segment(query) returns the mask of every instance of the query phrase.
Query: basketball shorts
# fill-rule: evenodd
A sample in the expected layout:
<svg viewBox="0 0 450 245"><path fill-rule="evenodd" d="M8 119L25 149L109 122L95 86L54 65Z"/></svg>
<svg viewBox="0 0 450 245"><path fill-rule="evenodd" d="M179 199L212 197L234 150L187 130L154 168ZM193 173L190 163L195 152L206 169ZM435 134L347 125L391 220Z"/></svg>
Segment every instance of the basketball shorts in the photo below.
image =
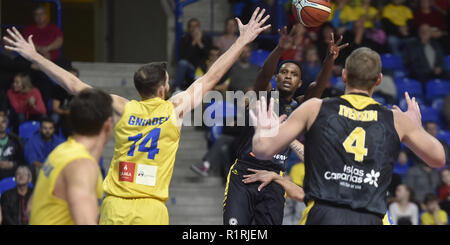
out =
<svg viewBox="0 0 450 245"><path fill-rule="evenodd" d="M103 201L101 208L100 225L169 225L169 218L167 208L163 202L159 200L150 198L128 199L112 196L107 196Z"/></svg>
<svg viewBox="0 0 450 245"><path fill-rule="evenodd" d="M248 184L242 183L243 175L253 174L246 169L250 168L239 163L235 163L230 169L228 176L223 205L223 221L224 225L281 225L283 220L283 216L285 201L285 190L278 184L273 182L264 187L259 193L258 188L261 183L259 182Z"/></svg>
<svg viewBox="0 0 450 245"><path fill-rule="evenodd" d="M300 221L300 225L390 225L386 214L383 218L379 215L373 213L357 211L346 207L338 206L330 204L323 202L309 201L307 207L304 212Z"/></svg>

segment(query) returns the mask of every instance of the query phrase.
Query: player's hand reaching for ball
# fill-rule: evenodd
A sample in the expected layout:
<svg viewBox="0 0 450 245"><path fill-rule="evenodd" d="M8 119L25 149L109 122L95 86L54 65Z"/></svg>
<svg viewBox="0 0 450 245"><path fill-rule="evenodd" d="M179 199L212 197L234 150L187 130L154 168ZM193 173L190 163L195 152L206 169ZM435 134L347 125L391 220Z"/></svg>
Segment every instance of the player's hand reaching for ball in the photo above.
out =
<svg viewBox="0 0 450 245"><path fill-rule="evenodd" d="M7 50L14 51L18 53L24 58L30 61L33 59L33 58L37 53L35 46L32 39L33 36L31 34L28 38L28 40L25 40L19 31L14 27L11 29L7 29L9 36L6 36L2 39L8 44L4 46Z"/></svg>
<svg viewBox="0 0 450 245"><path fill-rule="evenodd" d="M260 33L270 28L271 26L270 24L265 26L263 26L266 21L270 18L270 15L268 15L263 18L265 11L265 9L261 10L261 12L259 6L254 12L248 24L244 25L242 23L239 18L235 18L238 24L240 35L239 40L240 38L243 42L247 44L253 42Z"/></svg>
<svg viewBox="0 0 450 245"><path fill-rule="evenodd" d="M296 26L292 27L291 31L288 34L287 29L287 28L285 25L282 30L278 30L278 32L280 36L278 44L278 47L282 49L283 50L295 49L295 41L297 37L297 33Z"/></svg>
<svg viewBox="0 0 450 245"><path fill-rule="evenodd" d="M343 38L342 34L340 37L338 41L336 43L334 40L334 34L335 33L331 32L331 39L330 39L328 48L329 52L329 56L333 58L333 60L336 60L338 58L339 54L340 51L350 45L348 44L350 43L346 43L342 45L340 45L342 42Z"/></svg>
<svg viewBox="0 0 450 245"><path fill-rule="evenodd" d="M256 107L257 115L250 109L250 117L252 121L255 128L255 135L258 137L272 137L277 135L280 124L288 117L283 114L280 118L274 111L274 99L271 97L269 107L267 110L267 103L265 97L261 97L261 100L256 102Z"/></svg>

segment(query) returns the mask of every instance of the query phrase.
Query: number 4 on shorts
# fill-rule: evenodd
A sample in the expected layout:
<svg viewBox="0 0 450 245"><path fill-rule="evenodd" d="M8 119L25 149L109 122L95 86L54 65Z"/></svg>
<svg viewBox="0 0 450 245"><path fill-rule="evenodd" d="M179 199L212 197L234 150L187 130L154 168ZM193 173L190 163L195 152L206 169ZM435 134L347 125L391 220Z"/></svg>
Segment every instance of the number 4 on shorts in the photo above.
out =
<svg viewBox="0 0 450 245"><path fill-rule="evenodd" d="M155 159L156 154L160 153L159 152L159 148L158 150L157 146L160 135L161 129L159 128L155 128L154 130L150 131L144 139L139 146L138 151L141 152L147 152L148 154L147 158L153 160ZM129 151L128 152L128 156L134 156L134 153L137 142L143 137L142 133L139 134L135 136L131 136L127 139L130 141L134 141L133 145L131 146ZM151 140L151 142L150 147L146 147L147 143Z"/></svg>
<svg viewBox="0 0 450 245"><path fill-rule="evenodd" d="M351 153L355 155L354 160L359 162L363 162L364 158L368 154L368 150L369 149L365 148L365 143L366 133L364 129L360 127L356 127L350 134L343 143L344 148L346 152Z"/></svg>

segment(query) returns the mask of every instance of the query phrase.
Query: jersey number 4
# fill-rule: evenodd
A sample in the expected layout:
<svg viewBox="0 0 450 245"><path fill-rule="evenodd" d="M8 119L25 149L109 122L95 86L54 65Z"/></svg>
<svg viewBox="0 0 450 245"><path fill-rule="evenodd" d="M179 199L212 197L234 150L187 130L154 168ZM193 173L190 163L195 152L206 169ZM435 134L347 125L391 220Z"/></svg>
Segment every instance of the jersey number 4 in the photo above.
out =
<svg viewBox="0 0 450 245"><path fill-rule="evenodd" d="M364 158L368 154L368 150L369 149L365 148L365 143L366 133L364 129L360 127L356 127L350 134L343 143L344 148L346 152L351 153L355 155L354 160L358 162L363 162Z"/></svg>
<svg viewBox="0 0 450 245"><path fill-rule="evenodd" d="M161 129L159 128L155 128L154 130L150 131L144 139L139 145L138 151L141 152L147 152L148 154L147 158L153 160L155 159L156 154L160 153L159 152L159 148L157 148L158 142L160 135ZM134 156L135 148L139 140L144 136L141 132L140 134L139 134L135 136L131 136L127 139L130 141L134 141L133 145L131 146L129 151L128 152L128 156ZM151 139L151 143L149 148L146 146Z"/></svg>

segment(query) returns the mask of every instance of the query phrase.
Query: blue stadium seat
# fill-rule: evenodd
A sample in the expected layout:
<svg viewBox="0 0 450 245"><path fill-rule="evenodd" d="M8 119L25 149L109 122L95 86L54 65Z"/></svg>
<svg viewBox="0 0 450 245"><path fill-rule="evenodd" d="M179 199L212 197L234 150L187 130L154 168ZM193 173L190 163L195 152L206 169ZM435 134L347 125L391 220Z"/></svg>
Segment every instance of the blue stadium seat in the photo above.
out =
<svg viewBox="0 0 450 245"><path fill-rule="evenodd" d="M438 133L437 139L438 137L438 139L446 141L449 146L450 144L450 131L440 130Z"/></svg>
<svg viewBox="0 0 450 245"><path fill-rule="evenodd" d="M0 180L0 195L6 191L7 191L15 187L16 185L15 178L13 177L7 177Z"/></svg>
<svg viewBox="0 0 450 245"><path fill-rule="evenodd" d="M394 79L399 79L406 78L408 74L408 73L405 69L401 68L402 69L397 69L393 71L393 75Z"/></svg>
<svg viewBox="0 0 450 245"><path fill-rule="evenodd" d="M330 79L330 83L331 82L333 87L340 90L345 90L345 84L342 80L342 77L338 76L340 77L333 77Z"/></svg>
<svg viewBox="0 0 450 245"><path fill-rule="evenodd" d="M40 122L36 121L29 121L22 123L19 127L19 136L25 141L31 137L34 133L38 131L40 126Z"/></svg>
<svg viewBox="0 0 450 245"><path fill-rule="evenodd" d="M450 92L450 81L438 79L434 79L427 82L426 87L426 99L431 102L433 99L438 98L442 98L449 94Z"/></svg>
<svg viewBox="0 0 450 245"><path fill-rule="evenodd" d="M398 96L403 97L405 92L408 92L410 96L418 97L422 98L423 96L422 84L418 81L413 79L407 78L403 78L395 80L396 86L397 86Z"/></svg>
<svg viewBox="0 0 450 245"><path fill-rule="evenodd" d="M403 62L401 57L400 56L388 53L384 54L382 54L381 57L382 67L385 69L394 70L403 69Z"/></svg>
<svg viewBox="0 0 450 245"><path fill-rule="evenodd" d="M432 121L438 123L440 119L439 116L440 112L431 107L423 106L421 108L422 122Z"/></svg>
<svg viewBox="0 0 450 245"><path fill-rule="evenodd" d="M262 67L265 61L270 54L270 52L266 50L259 49L257 50L252 51L250 58L250 63L257 65L261 67Z"/></svg>
<svg viewBox="0 0 450 245"><path fill-rule="evenodd" d="M443 98L436 98L438 99L434 99L432 102L432 108L436 109L438 111L442 111L443 105Z"/></svg>
<svg viewBox="0 0 450 245"><path fill-rule="evenodd" d="M408 109L406 100L404 96L403 97L403 93L402 96L400 100L399 99L399 103L398 106L404 111L406 111ZM416 100L422 110L422 107L425 107L425 103L424 103L423 99L422 99L419 97L417 97Z"/></svg>
<svg viewBox="0 0 450 245"><path fill-rule="evenodd" d="M211 115L212 120L213 119L217 119L218 118L223 119L229 117L233 117L237 114L237 109L234 104L223 101L214 101L209 104L205 110L204 114L207 115ZM209 128L207 135L208 144L208 148L213 145L213 144L222 133L223 131L223 124L226 123L224 120L220 120L221 124L215 124L210 127ZM216 115L216 111L221 107L222 107L222 113L217 113Z"/></svg>

